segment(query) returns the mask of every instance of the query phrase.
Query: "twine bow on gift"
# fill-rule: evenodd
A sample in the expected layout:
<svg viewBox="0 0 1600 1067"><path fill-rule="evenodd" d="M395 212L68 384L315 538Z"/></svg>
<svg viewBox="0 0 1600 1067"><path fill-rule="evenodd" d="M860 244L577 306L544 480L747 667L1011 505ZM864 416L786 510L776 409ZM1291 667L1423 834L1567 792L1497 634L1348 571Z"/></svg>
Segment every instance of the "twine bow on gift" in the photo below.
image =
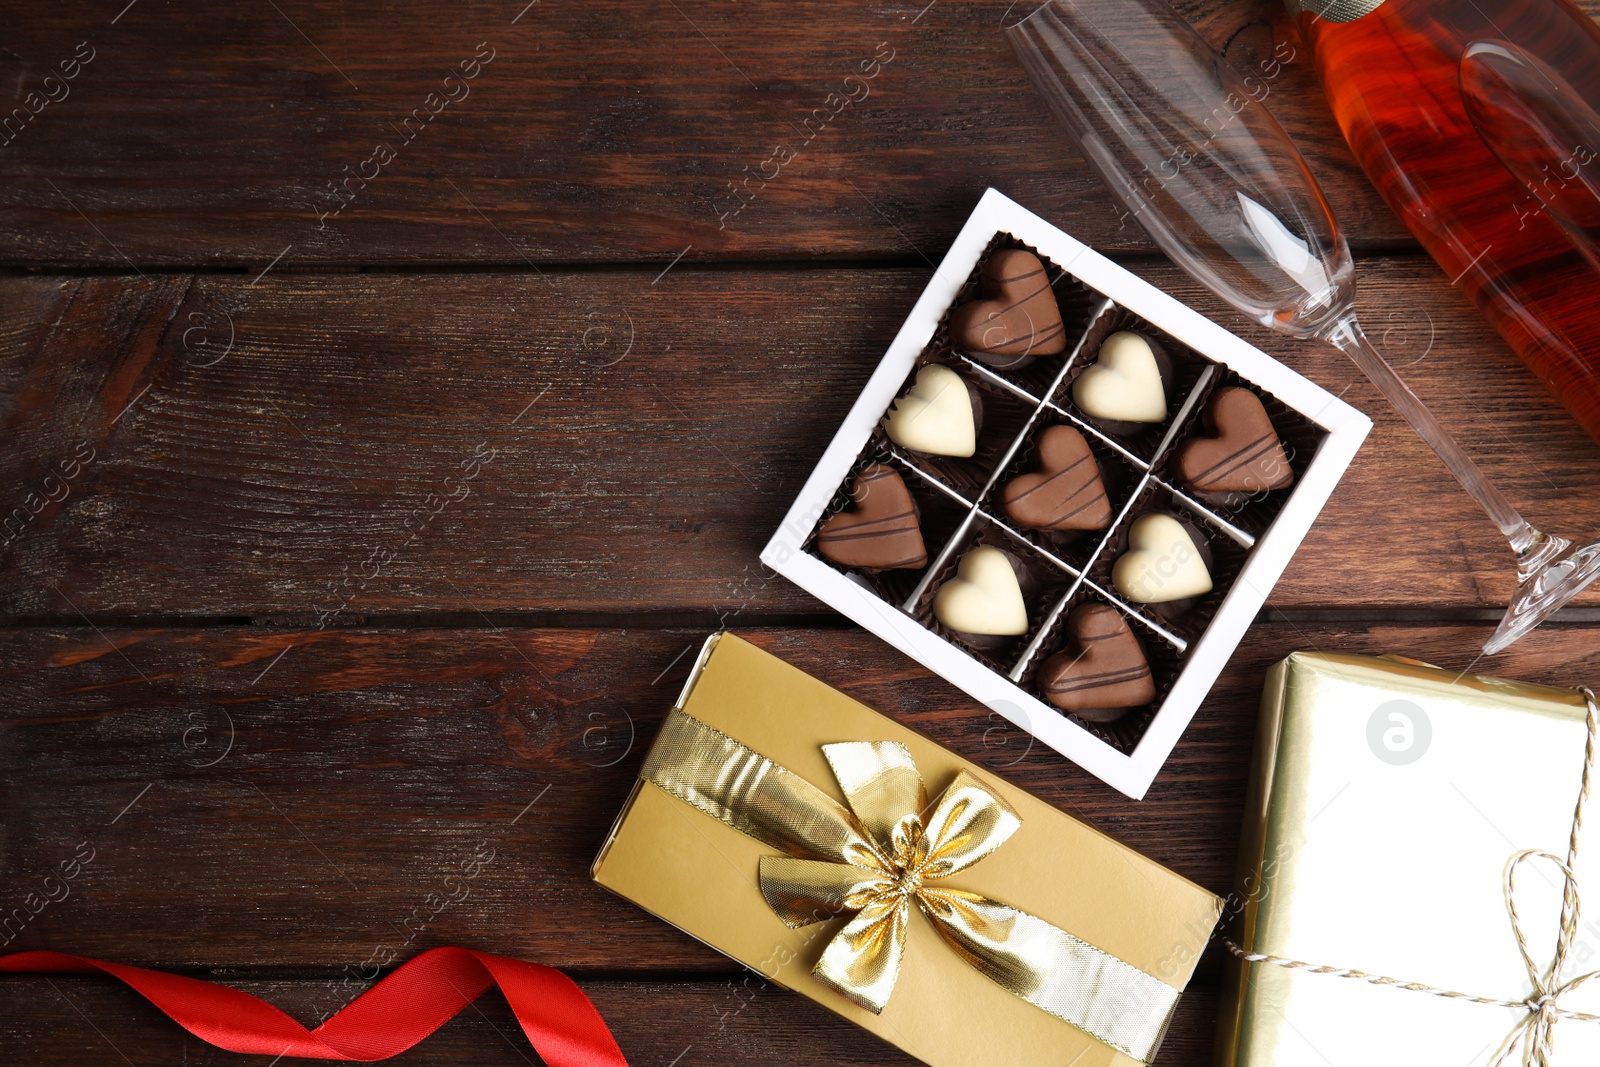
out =
<svg viewBox="0 0 1600 1067"><path fill-rule="evenodd" d="M1600 734L1600 707L1592 690L1581 687L1586 703L1586 746L1579 794L1576 802L1565 860L1547 851L1529 849L1512 855L1503 872L1502 889L1511 927L1530 980L1532 994L1520 1001L1477 996L1351 969L1321 966L1277 955L1248 952L1229 939L1226 946L1242 960L1362 981L1466 1002L1524 1010L1523 1015L1499 1047L1488 1067L1503 1067L1520 1047L1522 1067L1553 1067L1552 1046L1555 1024L1562 1020L1600 1023L1600 1015L1580 1012L1559 1006L1562 997L1588 982L1600 977L1600 970L1563 978L1582 912L1576 868L1584 816L1596 760L1597 738ZM1515 873L1524 863L1537 859L1550 861L1563 875L1563 896L1558 939L1554 956L1547 968L1541 969L1532 954L1515 901Z"/></svg>
<svg viewBox="0 0 1600 1067"><path fill-rule="evenodd" d="M1563 1018L1585 1021L1600 1021L1600 1016L1572 1011L1558 1006L1561 997L1600 975L1600 969L1562 980L1581 912L1577 877L1573 868L1577 852L1577 836L1581 829L1583 803L1587 796L1595 743L1594 700L1590 695L1590 731L1583 784L1566 861L1551 853L1528 849L1514 855L1505 868L1503 889L1513 931L1528 973L1533 992L1522 1004L1528 1011L1502 1045L1491 1065L1501 1067L1520 1043L1525 1067L1548 1067L1551 1061L1551 1042L1554 1023ZM1542 971L1532 956L1515 903L1515 874L1519 865L1533 859L1547 859L1563 873L1563 900L1560 931L1554 960Z"/></svg>
<svg viewBox="0 0 1600 1067"><path fill-rule="evenodd" d="M677 709L666 720L640 777L734 828L788 855L761 857L757 882L764 900L791 929L850 916L826 944L813 971L816 978L868 1011L883 1013L904 967L934 965L905 959L909 928L919 911L966 963L1014 994L1143 1063L1154 1057L1180 991L1092 944L1008 904L943 883L987 858L1023 826L1014 809L966 770L959 773L929 809L923 780L907 747L893 742L851 742L822 746L848 808L799 776Z"/></svg>

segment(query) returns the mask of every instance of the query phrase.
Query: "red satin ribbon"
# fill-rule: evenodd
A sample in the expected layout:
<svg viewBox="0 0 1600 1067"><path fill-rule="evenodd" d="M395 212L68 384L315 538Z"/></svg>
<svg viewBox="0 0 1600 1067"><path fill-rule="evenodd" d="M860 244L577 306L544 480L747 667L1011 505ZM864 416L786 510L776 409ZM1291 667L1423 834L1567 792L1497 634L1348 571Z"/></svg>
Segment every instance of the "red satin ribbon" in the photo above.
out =
<svg viewBox="0 0 1600 1067"><path fill-rule="evenodd" d="M226 986L162 972L48 951L21 952L0 958L0 972L101 973L121 980L198 1038L231 1052L317 1059L371 1062L403 1053L434 1032L493 984L498 984L531 1043L549 1067L627 1067L626 1060L600 1015L577 985L556 969L457 947L437 947L411 959L311 1032L280 1010L254 996Z"/></svg>

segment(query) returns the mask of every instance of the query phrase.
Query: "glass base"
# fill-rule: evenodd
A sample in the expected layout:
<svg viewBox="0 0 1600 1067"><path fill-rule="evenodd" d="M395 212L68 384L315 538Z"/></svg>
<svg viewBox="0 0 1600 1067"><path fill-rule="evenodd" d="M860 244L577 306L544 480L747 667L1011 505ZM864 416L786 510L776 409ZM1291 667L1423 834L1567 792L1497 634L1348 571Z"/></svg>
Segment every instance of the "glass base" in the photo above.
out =
<svg viewBox="0 0 1600 1067"><path fill-rule="evenodd" d="M1498 628L1484 647L1485 654L1495 654L1506 648L1536 627L1600 577L1600 541L1574 549L1537 570L1523 581Z"/></svg>

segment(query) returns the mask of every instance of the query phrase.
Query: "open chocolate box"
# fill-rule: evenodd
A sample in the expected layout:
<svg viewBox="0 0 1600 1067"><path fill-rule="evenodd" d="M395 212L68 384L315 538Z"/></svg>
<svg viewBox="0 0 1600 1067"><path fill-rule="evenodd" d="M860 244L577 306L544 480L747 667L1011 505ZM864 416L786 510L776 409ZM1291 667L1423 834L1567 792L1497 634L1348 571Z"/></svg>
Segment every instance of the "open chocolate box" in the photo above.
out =
<svg viewBox="0 0 1600 1067"><path fill-rule="evenodd" d="M909 655L1129 797L1143 796L1371 428L1367 416L990 188L975 209L764 552L763 562ZM1029 314L1024 358L982 349L956 309L995 295L983 272L1028 259L1035 256L1058 313ZM1186 448L1198 440L1228 456L1258 463L1247 488L1220 488ZM1066 530L1018 503L1067 493L1042 491L1070 471L1091 472L1070 500L1056 499ZM1255 439L1224 431L1223 396L1271 432L1246 451L1227 451ZM858 495L880 493L881 520L857 526L830 520L861 507ZM1130 420L1127 405L1147 396L1158 375L1157 406ZM865 546L883 556L872 564L840 562ZM1132 335L1135 356L1105 358Z"/></svg>

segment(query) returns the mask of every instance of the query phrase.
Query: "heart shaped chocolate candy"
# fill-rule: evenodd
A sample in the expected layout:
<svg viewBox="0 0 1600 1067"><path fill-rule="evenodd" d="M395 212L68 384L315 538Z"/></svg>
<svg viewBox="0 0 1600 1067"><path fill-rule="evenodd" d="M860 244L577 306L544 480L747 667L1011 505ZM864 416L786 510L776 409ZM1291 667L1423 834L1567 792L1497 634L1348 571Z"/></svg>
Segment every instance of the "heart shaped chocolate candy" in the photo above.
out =
<svg viewBox="0 0 1600 1067"><path fill-rule="evenodd" d="M1058 354L1065 349L1065 328L1042 262L1032 253L1019 249L1002 249L991 254L979 276L983 298L959 306L951 316L950 328L957 345L982 362L1001 369L1016 369L1033 362L1036 357Z"/></svg>
<svg viewBox="0 0 1600 1067"><path fill-rule="evenodd" d="M920 452L959 457L971 457L976 450L977 419L974 398L965 379L945 365L931 364L921 368L910 391L895 402L883 421L887 436L896 443Z"/></svg>
<svg viewBox="0 0 1600 1067"><path fill-rule="evenodd" d="M1156 355L1150 343L1141 335L1128 331L1120 331L1113 334L1101 345L1096 362L1083 370L1074 381L1072 391L1074 401L1083 411L1096 418L1115 421L1153 424L1165 421L1167 414L1166 396Z"/></svg>
<svg viewBox="0 0 1600 1067"><path fill-rule="evenodd" d="M1073 426L1058 425L1049 428L1039 438L1036 454L1037 472L1024 473L1010 480L1003 489L1003 507L1007 515L1020 526L1048 530L1103 530L1111 523L1112 511L1097 463L1083 435Z"/></svg>
<svg viewBox="0 0 1600 1067"><path fill-rule="evenodd" d="M920 568L927 564L927 556L913 499L897 471L883 464L873 464L859 473L853 485L854 509L837 513L823 523L817 535L817 549L823 556L841 565L875 572L889 569Z"/></svg>
<svg viewBox="0 0 1600 1067"><path fill-rule="evenodd" d="M1063 623L1073 645L1047 659L1040 667L1038 683L1052 704L1092 722L1111 722L1124 716L1129 709L1150 703L1156 696L1151 670L1141 644L1121 615L1107 604L1087 603L1074 607Z"/></svg>
<svg viewBox="0 0 1600 1067"><path fill-rule="evenodd" d="M971 634L1015 636L1028 632L1028 617L1020 583L1011 559L1006 553L993 547L980 545L967 552L958 565L957 574L939 588L933 602L933 613L939 621L953 630Z"/></svg>
<svg viewBox="0 0 1600 1067"><path fill-rule="evenodd" d="M1185 526L1172 516L1158 512L1141 515L1129 528L1129 550L1116 561L1112 573L1113 585L1127 598L1140 603L1162 603L1204 595L1212 590L1213 582L1204 559Z"/></svg>
<svg viewBox="0 0 1600 1067"><path fill-rule="evenodd" d="M1200 492L1237 492L1252 493L1288 487L1294 479L1284 448L1260 398L1249 389L1230 385L1215 392L1204 409L1204 425L1209 433L1184 441L1174 456L1179 477L1190 487Z"/></svg>

